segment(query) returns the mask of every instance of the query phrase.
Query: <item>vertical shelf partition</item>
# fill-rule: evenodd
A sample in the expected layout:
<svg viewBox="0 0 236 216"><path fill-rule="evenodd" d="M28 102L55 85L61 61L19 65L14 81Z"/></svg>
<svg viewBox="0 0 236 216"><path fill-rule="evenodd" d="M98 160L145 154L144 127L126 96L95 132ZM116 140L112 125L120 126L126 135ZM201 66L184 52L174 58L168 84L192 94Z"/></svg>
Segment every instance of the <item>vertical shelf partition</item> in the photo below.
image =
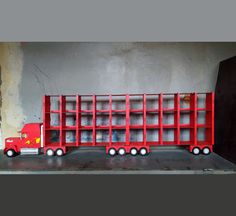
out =
<svg viewBox="0 0 236 216"><path fill-rule="evenodd" d="M163 93L159 94L159 144L162 145L163 145L163 107L162 109L163 105L162 107L163 101L163 94L161 94Z"/></svg>
<svg viewBox="0 0 236 216"><path fill-rule="evenodd" d="M65 129L65 118L66 112L65 114L66 108L66 100L65 96L60 96L60 144L61 148L66 142L65 141L65 132L64 127Z"/></svg>
<svg viewBox="0 0 236 216"><path fill-rule="evenodd" d="M130 141L130 103L129 96L127 93L126 98L126 145L129 145Z"/></svg>
<svg viewBox="0 0 236 216"><path fill-rule="evenodd" d="M81 135L80 129L81 127L81 96L77 95L76 98L76 146L79 146L80 145Z"/></svg>
<svg viewBox="0 0 236 216"><path fill-rule="evenodd" d="M174 124L176 127L174 136L175 138L174 137L176 144L176 145L180 145L180 96L178 92L176 95L175 93L174 100L174 107L175 111L174 116Z"/></svg>
<svg viewBox="0 0 236 216"><path fill-rule="evenodd" d="M146 105L147 101L146 98L146 94L144 94L143 97L143 145L146 146L147 134L147 112Z"/></svg>
<svg viewBox="0 0 236 216"><path fill-rule="evenodd" d="M93 116L92 124L93 130L92 132L93 146L97 145L96 144L96 97L97 96L93 95L92 100L92 106L93 112L92 110Z"/></svg>
<svg viewBox="0 0 236 216"><path fill-rule="evenodd" d="M112 95L109 95L109 146L113 145L112 144Z"/></svg>

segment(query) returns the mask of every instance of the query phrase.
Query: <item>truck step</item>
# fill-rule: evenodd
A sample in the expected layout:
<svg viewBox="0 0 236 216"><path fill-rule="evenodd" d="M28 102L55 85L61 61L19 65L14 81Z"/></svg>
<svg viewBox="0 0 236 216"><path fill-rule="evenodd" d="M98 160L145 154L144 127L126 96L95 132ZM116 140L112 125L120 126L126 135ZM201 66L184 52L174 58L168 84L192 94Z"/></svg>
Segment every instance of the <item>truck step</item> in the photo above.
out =
<svg viewBox="0 0 236 216"><path fill-rule="evenodd" d="M20 151L21 155L26 155L39 154L39 149L37 148L22 148Z"/></svg>

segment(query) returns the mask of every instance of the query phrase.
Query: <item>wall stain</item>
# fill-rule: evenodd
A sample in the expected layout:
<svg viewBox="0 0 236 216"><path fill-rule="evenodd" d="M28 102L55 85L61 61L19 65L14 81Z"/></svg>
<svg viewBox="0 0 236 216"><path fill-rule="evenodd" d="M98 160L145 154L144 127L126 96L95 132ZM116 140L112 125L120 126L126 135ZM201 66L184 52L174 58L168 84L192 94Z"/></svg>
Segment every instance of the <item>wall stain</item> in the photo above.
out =
<svg viewBox="0 0 236 216"><path fill-rule="evenodd" d="M1 136L0 149L4 148L4 141L6 137L13 136L19 136L18 132L21 128L23 124L24 118L20 97L19 90L19 84L21 83L23 63L23 54L21 50L21 46L20 43L0 43L0 55L1 75L1 79L2 83L1 88L1 99L2 101L0 109L1 113L1 117L0 121L1 125Z"/></svg>

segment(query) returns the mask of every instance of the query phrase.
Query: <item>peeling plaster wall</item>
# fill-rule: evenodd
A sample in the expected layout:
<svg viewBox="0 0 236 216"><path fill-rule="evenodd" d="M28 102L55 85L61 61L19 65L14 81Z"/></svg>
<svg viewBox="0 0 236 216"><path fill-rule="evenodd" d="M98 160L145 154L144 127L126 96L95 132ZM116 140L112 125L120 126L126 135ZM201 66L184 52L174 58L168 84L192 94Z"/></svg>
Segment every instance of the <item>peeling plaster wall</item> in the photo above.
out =
<svg viewBox="0 0 236 216"><path fill-rule="evenodd" d="M20 98L19 84L21 83L23 63L23 53L19 43L0 43L0 54L1 76L2 81L1 90L2 101L1 114L1 139L0 148L3 148L3 142L5 137L12 136L18 136L17 131L21 129L23 122L24 117L23 114L23 109Z"/></svg>
<svg viewBox="0 0 236 216"><path fill-rule="evenodd" d="M214 90L217 76L219 61L232 56L236 55L236 43L27 43L23 45L24 59L23 73L21 87L21 93L23 101L23 109L27 121L41 121L41 97L45 94L83 94L124 93L138 93L177 92L210 91Z"/></svg>
<svg viewBox="0 0 236 216"><path fill-rule="evenodd" d="M142 93L175 92L214 91L217 75L219 62L225 59L236 55L236 43L26 43L20 44L9 44L2 44L0 47L0 60L2 67L2 94L3 98L2 115L2 127L3 137L11 135L16 135L16 132L24 122L41 122L42 98L43 94L83 94L124 93Z"/></svg>

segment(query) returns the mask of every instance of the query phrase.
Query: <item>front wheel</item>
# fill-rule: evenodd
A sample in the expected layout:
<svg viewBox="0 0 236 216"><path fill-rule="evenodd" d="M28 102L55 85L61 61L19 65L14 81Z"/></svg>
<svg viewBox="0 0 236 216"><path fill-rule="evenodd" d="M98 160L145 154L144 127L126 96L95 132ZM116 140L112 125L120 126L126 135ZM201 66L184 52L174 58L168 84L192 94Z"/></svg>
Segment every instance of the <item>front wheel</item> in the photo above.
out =
<svg viewBox="0 0 236 216"><path fill-rule="evenodd" d="M14 150L10 149L8 150L7 150L6 154L8 157L12 157L15 156L16 152Z"/></svg>

